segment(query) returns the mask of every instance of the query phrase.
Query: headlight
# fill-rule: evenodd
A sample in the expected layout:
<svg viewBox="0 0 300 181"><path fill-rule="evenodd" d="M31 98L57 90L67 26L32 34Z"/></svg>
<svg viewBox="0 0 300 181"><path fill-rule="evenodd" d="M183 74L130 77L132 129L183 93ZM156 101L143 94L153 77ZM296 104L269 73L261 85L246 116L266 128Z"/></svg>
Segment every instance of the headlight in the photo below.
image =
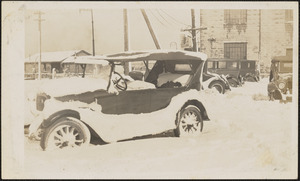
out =
<svg viewBox="0 0 300 181"><path fill-rule="evenodd" d="M285 82L280 82L278 85L278 86L280 89L284 89L286 84Z"/></svg>

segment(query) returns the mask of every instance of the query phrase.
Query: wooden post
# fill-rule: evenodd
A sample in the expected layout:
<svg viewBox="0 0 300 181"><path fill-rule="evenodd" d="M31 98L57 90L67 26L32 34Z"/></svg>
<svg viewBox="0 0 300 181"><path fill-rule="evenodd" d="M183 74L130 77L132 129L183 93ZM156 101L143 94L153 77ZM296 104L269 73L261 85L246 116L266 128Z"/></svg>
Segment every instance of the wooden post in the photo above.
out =
<svg viewBox="0 0 300 181"><path fill-rule="evenodd" d="M128 35L128 22L127 9L123 9L123 13L124 27L124 51L128 51L129 50ZM129 74L130 68L129 68L130 66L128 62L125 62L124 67L124 74L127 75Z"/></svg>
<svg viewBox="0 0 300 181"><path fill-rule="evenodd" d="M141 9L141 11L147 25L153 40L157 49L161 49L157 39L155 35L149 20L147 15L144 9Z"/></svg>
<svg viewBox="0 0 300 181"><path fill-rule="evenodd" d="M193 49L194 52L197 52L197 46L196 37L195 22L195 14L194 9L191 9L192 24L192 35Z"/></svg>
<svg viewBox="0 0 300 181"><path fill-rule="evenodd" d="M42 49L41 51L42 47L41 32L41 21L44 21L44 19L41 19L41 14L45 14L40 11L34 14L38 14L38 19L36 19L39 23L39 29L40 35L39 33L40 37L39 36L40 40L40 58L38 64L38 80L42 79L41 78L41 65L42 53Z"/></svg>

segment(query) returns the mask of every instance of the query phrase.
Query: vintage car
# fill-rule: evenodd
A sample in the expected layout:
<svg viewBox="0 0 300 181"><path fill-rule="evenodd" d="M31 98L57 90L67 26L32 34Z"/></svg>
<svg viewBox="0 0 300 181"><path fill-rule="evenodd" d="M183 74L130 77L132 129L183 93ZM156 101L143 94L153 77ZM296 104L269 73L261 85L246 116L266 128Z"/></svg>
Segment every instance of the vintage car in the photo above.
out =
<svg viewBox="0 0 300 181"><path fill-rule="evenodd" d="M254 60L241 60L240 63L240 74L244 79L245 81L252 82L258 82L260 79L260 71L258 70L258 66L256 61Z"/></svg>
<svg viewBox="0 0 300 181"><path fill-rule="evenodd" d="M223 74L219 75L215 73L212 73L207 70L207 65L208 61L206 61L204 65L203 74L203 82L202 80L203 89L208 89L215 88L219 93L223 94L227 91L230 91L230 85L227 79Z"/></svg>
<svg viewBox="0 0 300 181"><path fill-rule="evenodd" d="M230 59L212 58L208 58L207 61L207 70L212 73L215 73L221 75L225 75L231 87L235 87L242 86L243 82L244 84L244 80L243 78L240 74L240 60L234 59Z"/></svg>
<svg viewBox="0 0 300 181"><path fill-rule="evenodd" d="M40 144L43 150L57 149L67 147L74 147L85 146L90 143L91 137L100 139L107 143L130 139L138 136L154 134L163 132L167 130L174 130L176 136L192 136L199 135L203 128L203 121L209 120L206 110L201 99L205 98L201 92L202 72L204 63L208 57L205 54L197 52L192 52L173 50L168 51L164 50L155 50L151 51L131 52L125 52L103 56L78 57L75 62L85 68L87 64L95 64L99 65L99 74L87 78L84 73L82 77L62 79L52 80L40 88L38 95L36 97L36 110L30 110L36 114L36 119L31 123L32 133L40 133L41 137ZM123 64L127 62L144 62L146 66L148 61L155 61L153 68L141 79L134 76L123 75Z"/></svg>
<svg viewBox="0 0 300 181"><path fill-rule="evenodd" d="M292 58L291 54L290 56L286 55L288 56L282 56L274 57L271 62L271 68L268 87L268 94L270 98L270 100L280 100L283 102L288 102L292 101L292 79L293 79L292 75L293 67Z"/></svg>
<svg viewBox="0 0 300 181"><path fill-rule="evenodd" d="M207 68L209 72L214 73L221 75L225 75L231 87L235 87L240 86L246 81L255 82L259 81L259 72L257 68L256 61L254 60L248 60L230 59L210 58L208 58L207 63Z"/></svg>

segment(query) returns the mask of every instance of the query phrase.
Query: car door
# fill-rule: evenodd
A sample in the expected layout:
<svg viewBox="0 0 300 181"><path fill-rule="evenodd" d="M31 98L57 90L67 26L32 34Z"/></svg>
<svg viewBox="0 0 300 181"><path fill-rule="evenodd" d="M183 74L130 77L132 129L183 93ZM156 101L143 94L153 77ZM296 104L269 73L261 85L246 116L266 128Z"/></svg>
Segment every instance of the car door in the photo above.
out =
<svg viewBox="0 0 300 181"><path fill-rule="evenodd" d="M178 88L161 88L150 90L151 99L150 102L149 111L151 112L159 110L167 107L170 103L172 98L177 95L185 91L186 89L186 87L180 87Z"/></svg>
<svg viewBox="0 0 300 181"><path fill-rule="evenodd" d="M230 75L237 78L239 74L239 62L235 61L219 61L218 64L218 68L216 69L216 73L220 75L222 74L225 75L229 74Z"/></svg>
<svg viewBox="0 0 300 181"><path fill-rule="evenodd" d="M120 94L116 96L116 107L115 114L124 114L131 113L136 114L152 112L149 110L150 102L150 89L144 89L142 90L134 90L122 91L118 93Z"/></svg>

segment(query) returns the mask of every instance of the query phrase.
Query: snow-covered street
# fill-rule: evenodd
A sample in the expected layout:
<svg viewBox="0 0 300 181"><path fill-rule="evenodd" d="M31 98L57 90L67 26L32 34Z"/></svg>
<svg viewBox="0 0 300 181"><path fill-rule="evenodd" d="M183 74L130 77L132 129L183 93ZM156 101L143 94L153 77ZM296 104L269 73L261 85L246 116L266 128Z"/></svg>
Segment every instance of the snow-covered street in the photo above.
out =
<svg viewBox="0 0 300 181"><path fill-rule="evenodd" d="M293 116L296 111L293 103L282 104L277 101L268 101L267 92L268 79L262 79L259 83L253 82L246 82L243 87L235 88L223 95L212 92L206 93L204 106L206 107L210 121L204 122L204 128L201 136L194 138L179 138L168 133L157 136L103 145L91 145L87 148L75 149L68 149L56 151L42 151L37 141L32 141L24 137L24 167L22 175L23 178L128 178L187 178L191 179L222 178L295 178L297 173L298 147L298 125L297 118Z"/></svg>

